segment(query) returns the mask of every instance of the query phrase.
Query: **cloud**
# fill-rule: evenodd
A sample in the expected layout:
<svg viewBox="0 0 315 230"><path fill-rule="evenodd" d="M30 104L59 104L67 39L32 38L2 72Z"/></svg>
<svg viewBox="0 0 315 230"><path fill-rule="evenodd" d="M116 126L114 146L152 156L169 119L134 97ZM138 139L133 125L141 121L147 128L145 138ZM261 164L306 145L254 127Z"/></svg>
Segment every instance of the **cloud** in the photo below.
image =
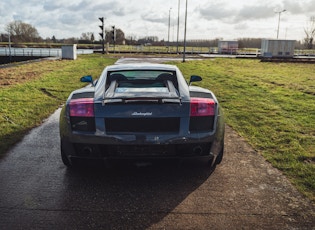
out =
<svg viewBox="0 0 315 230"><path fill-rule="evenodd" d="M292 14L300 14L305 12L304 8L303 10L303 5L301 5L301 2L297 1L288 0L284 0L283 3L283 8L281 9L285 9Z"/></svg>
<svg viewBox="0 0 315 230"><path fill-rule="evenodd" d="M65 13L67 14L63 14L59 16L59 19L61 23L67 25L72 25L70 26L81 24L82 20L82 19L83 18L78 15L73 13L71 14Z"/></svg>
<svg viewBox="0 0 315 230"><path fill-rule="evenodd" d="M107 2L101 1L96 1L91 3L90 3L87 5L91 11L91 13L98 14L103 13L101 14L109 13L115 9L119 7L120 7L120 5L118 1L111 1Z"/></svg>
<svg viewBox="0 0 315 230"><path fill-rule="evenodd" d="M222 3L217 3L211 4L211 3L205 6L199 6L196 10L201 16L203 18L207 20L218 20L227 21L235 12L234 10L226 8L226 4Z"/></svg>
<svg viewBox="0 0 315 230"><path fill-rule="evenodd" d="M241 22L249 20L254 20L263 19L267 18L274 17L274 8L273 6L263 5L252 6L254 5L250 6L244 6L237 14L235 18L235 22Z"/></svg>
<svg viewBox="0 0 315 230"><path fill-rule="evenodd" d="M302 0L298 1L294 0L283 0L283 9L286 9L289 13L294 15L299 14L307 14L311 13L315 14L315 1L313 0Z"/></svg>
<svg viewBox="0 0 315 230"><path fill-rule="evenodd" d="M141 15L141 19L142 19L149 22L158 23L168 24L168 16L155 13L156 12L149 12Z"/></svg>
<svg viewBox="0 0 315 230"><path fill-rule="evenodd" d="M234 27L234 29L239 30L246 30L250 28L247 23L239 23L241 24L236 24Z"/></svg>
<svg viewBox="0 0 315 230"><path fill-rule="evenodd" d="M43 5L43 9L47 11L53 11L57 9L60 9L62 7L62 3L60 0L59 2L56 0L54 1L45 1Z"/></svg>
<svg viewBox="0 0 315 230"><path fill-rule="evenodd" d="M210 21L215 20L221 21L227 23L238 23L243 22L249 20L256 20L273 17L274 15L274 6L269 4L270 5L245 5L240 8L236 7L232 8L223 2L221 3L217 3L209 4L204 7L200 7L198 10L201 17L205 19Z"/></svg>

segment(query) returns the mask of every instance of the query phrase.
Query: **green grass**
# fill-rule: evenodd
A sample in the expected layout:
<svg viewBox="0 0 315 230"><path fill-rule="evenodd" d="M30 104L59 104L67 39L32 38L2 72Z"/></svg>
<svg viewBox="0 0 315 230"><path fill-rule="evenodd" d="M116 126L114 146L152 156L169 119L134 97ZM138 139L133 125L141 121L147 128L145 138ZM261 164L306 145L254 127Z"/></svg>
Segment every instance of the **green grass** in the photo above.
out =
<svg viewBox="0 0 315 230"><path fill-rule="evenodd" d="M212 60L188 62L177 64L185 75L198 74L205 78L199 85L210 89L216 94L224 109L227 123L241 135L274 166L279 169L305 194L314 201L315 197L315 65L307 64L281 63L263 63L258 60L232 59L212 59Z"/></svg>
<svg viewBox="0 0 315 230"><path fill-rule="evenodd" d="M63 103L64 103L72 90L79 88L84 86L79 80L81 76L90 74L96 77L98 77L103 69L106 65L114 63L116 59L103 58L99 55L80 55L78 59L74 61L67 60L49 61L40 62L14 67L14 75L32 75L30 72L36 73L29 80L21 78L22 83L8 86L1 86L0 91L0 96L1 100L0 107L0 156L4 154L12 145L16 143L32 128L38 125Z"/></svg>

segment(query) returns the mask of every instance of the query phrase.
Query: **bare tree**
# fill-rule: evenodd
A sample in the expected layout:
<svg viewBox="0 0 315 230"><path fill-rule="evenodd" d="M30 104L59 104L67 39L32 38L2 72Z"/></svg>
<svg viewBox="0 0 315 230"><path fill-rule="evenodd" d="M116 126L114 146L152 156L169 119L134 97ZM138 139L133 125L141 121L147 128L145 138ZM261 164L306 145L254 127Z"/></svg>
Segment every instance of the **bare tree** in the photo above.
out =
<svg viewBox="0 0 315 230"><path fill-rule="evenodd" d="M81 38L79 39L91 42L95 41L94 40L94 36L93 32L85 32L87 33L82 33L81 36Z"/></svg>
<svg viewBox="0 0 315 230"><path fill-rule="evenodd" d="M10 33L12 41L16 43L23 42L37 42L41 39L38 32L36 28L29 24L25 23L21 21L14 21L10 23L9 23L6 28L7 32Z"/></svg>
<svg viewBox="0 0 315 230"><path fill-rule="evenodd" d="M309 24L310 25L306 28L304 28L304 30L306 37L304 39L304 45L306 49L313 49L313 43L315 35L315 17L311 17Z"/></svg>

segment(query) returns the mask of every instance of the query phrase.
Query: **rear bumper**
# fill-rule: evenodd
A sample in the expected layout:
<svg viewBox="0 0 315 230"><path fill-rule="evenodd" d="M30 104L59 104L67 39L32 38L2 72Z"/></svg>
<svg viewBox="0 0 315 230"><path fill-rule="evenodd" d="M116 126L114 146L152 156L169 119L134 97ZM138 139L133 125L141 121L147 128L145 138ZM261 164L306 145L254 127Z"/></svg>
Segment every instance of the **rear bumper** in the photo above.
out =
<svg viewBox="0 0 315 230"><path fill-rule="evenodd" d="M116 135L110 135L105 133L101 128L97 128L97 132L86 132L72 131L69 125L66 121L61 115L60 126L60 132L62 154L70 160L79 158L84 160L91 159L102 160L113 159L186 159L200 158L209 160L214 159L223 151L224 145L224 123L223 119L218 119L215 128L212 132L188 132L188 126L179 133L157 134L139 133Z"/></svg>
<svg viewBox="0 0 315 230"><path fill-rule="evenodd" d="M130 135L125 137L117 136L116 137L112 136L105 137L74 135L71 138L67 137L61 138L61 146L62 150L69 160L78 159L91 159L98 160L121 159L136 159L134 160L145 159L151 160L156 159L191 159L196 158L208 160L214 159L219 154L215 150L221 148L214 147L219 145L218 140L214 135L205 135L195 134L194 137L174 137Z"/></svg>

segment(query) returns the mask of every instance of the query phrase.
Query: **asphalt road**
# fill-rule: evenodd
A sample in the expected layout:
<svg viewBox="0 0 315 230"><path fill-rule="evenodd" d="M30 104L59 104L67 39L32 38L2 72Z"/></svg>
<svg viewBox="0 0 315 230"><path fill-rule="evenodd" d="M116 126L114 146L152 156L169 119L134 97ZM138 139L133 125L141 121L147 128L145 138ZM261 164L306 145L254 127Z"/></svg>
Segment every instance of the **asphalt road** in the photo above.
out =
<svg viewBox="0 0 315 230"><path fill-rule="evenodd" d="M197 162L169 162L139 167L120 164L108 169L97 167L87 167L76 170L68 170L62 163L60 157L58 123L60 108L39 127L34 129L0 161L0 229L315 229L315 207L310 201L299 193L279 171L275 169L268 163L239 136L230 128L226 126L226 139L225 156L221 165L212 173L203 165Z"/></svg>

